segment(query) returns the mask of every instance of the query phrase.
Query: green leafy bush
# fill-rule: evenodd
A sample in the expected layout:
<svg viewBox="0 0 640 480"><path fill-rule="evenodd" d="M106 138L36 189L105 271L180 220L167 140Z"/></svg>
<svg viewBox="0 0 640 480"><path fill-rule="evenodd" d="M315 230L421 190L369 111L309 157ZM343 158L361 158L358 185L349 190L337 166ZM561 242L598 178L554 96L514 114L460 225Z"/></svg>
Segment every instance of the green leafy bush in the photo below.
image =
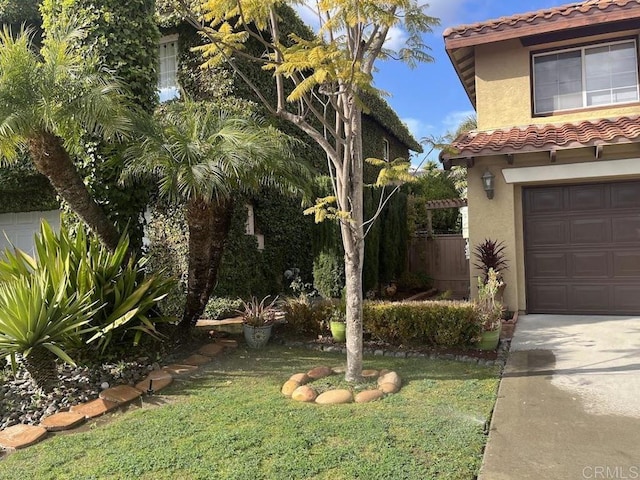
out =
<svg viewBox="0 0 640 480"><path fill-rule="evenodd" d="M301 296L288 298L283 302L282 309L285 313L285 318L290 332L305 337L316 337L323 332L330 317L334 309L333 303L329 300L325 299L310 299L306 294Z"/></svg>
<svg viewBox="0 0 640 480"><path fill-rule="evenodd" d="M477 320L478 316L477 308L474 304L465 302L422 301L424 302L365 302L363 311L364 319L364 329L378 339L393 344L441 346L445 347L470 345L476 339L480 332L480 326Z"/></svg>
<svg viewBox="0 0 640 480"><path fill-rule="evenodd" d="M205 308L204 315L205 318L214 319L223 319L238 315L238 310L242 309L242 299L236 298L237 299L222 297L211 297L208 302Z"/></svg>
<svg viewBox="0 0 640 480"><path fill-rule="evenodd" d="M97 331L92 337L83 337L83 341L95 341L103 352L113 341L117 344L130 343L137 345L144 334L154 337L159 336L154 324L172 319L158 315L154 308L170 289L172 282L159 275L145 275L146 259L136 260L134 256L127 257L129 242L127 235L122 237L115 252L110 252L93 237L88 236L85 227L79 224L74 238L63 228L57 235L47 222L42 222L39 236L35 236L36 259L18 249L5 251L5 260L0 262L0 281L8 281L43 274L52 285L64 284L67 298L78 296L101 308L92 317L89 325Z"/></svg>

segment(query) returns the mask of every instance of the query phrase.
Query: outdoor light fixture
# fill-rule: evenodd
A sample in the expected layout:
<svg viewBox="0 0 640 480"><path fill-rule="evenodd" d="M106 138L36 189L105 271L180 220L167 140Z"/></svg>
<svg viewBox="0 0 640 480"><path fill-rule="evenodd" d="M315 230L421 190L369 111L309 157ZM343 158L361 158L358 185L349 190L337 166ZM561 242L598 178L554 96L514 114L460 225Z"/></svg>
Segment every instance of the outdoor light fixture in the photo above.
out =
<svg viewBox="0 0 640 480"><path fill-rule="evenodd" d="M494 193L494 182L495 176L487 169L484 173L481 178L483 183L483 187L488 199L493 199Z"/></svg>

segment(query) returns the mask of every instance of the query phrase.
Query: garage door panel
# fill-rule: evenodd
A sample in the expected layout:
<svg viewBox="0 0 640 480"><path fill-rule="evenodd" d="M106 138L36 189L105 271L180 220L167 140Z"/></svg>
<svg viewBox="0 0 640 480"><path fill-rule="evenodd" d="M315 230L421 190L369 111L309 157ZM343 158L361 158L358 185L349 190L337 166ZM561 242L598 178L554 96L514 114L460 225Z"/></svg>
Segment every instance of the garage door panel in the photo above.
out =
<svg viewBox="0 0 640 480"><path fill-rule="evenodd" d="M525 260L525 274L527 289L527 310L533 313L640 314L640 181L627 182L539 187L524 187L523 194Z"/></svg>
<svg viewBox="0 0 640 480"><path fill-rule="evenodd" d="M568 289L566 285L554 285L545 284L541 285L532 285L529 294L532 300L539 308L549 312L563 312L567 310L568 298Z"/></svg>
<svg viewBox="0 0 640 480"><path fill-rule="evenodd" d="M570 271L570 275L565 276L569 278L598 278L605 279L609 277L609 261L610 255L606 252L577 252L570 255L572 267Z"/></svg>
<svg viewBox="0 0 640 480"><path fill-rule="evenodd" d="M569 290L569 307L571 311L582 312L590 312L607 313L610 307L610 285L593 284L591 285L572 285Z"/></svg>
<svg viewBox="0 0 640 480"><path fill-rule="evenodd" d="M606 192L604 187L589 185L590 186L577 186L569 191L569 202L568 209L574 211L606 209Z"/></svg>
<svg viewBox="0 0 640 480"><path fill-rule="evenodd" d="M613 277L640 277L640 251L618 251L612 253L613 263ZM640 296L640 290L636 293Z"/></svg>
<svg viewBox="0 0 640 480"><path fill-rule="evenodd" d="M632 314L640 312L640 284L635 284L631 285L615 285L613 288L613 300L617 311L621 313L627 313Z"/></svg>
<svg viewBox="0 0 640 480"><path fill-rule="evenodd" d="M567 241L567 225L561 220L537 220L532 222L529 240L532 246L564 245Z"/></svg>
<svg viewBox="0 0 640 480"><path fill-rule="evenodd" d="M569 243L574 244L599 244L610 240L611 223L607 218L593 218L591 219L576 219L570 221L570 234Z"/></svg>
<svg viewBox="0 0 640 480"><path fill-rule="evenodd" d="M633 208L640 209L640 190L637 183L633 182L634 183L627 183L613 184L611 190L611 208Z"/></svg>
<svg viewBox="0 0 640 480"><path fill-rule="evenodd" d="M547 188L543 190L532 191L530 198L530 213L538 213L561 212L564 210L563 194L563 189L560 187L556 188Z"/></svg>
<svg viewBox="0 0 640 480"><path fill-rule="evenodd" d="M542 278L565 277L567 274L567 259L565 254L561 253L552 253L548 254L542 253L530 256L529 269L535 273L536 278Z"/></svg>
<svg viewBox="0 0 640 480"><path fill-rule="evenodd" d="M612 242L616 243L631 242L640 242L640 215L626 215L621 217L612 218Z"/></svg>
<svg viewBox="0 0 640 480"><path fill-rule="evenodd" d="M47 220L55 231L59 230L60 226L60 210L48 211L26 212L4 214L0 214L0 253L12 245L25 251L30 254L34 254L34 235L39 232L41 219Z"/></svg>

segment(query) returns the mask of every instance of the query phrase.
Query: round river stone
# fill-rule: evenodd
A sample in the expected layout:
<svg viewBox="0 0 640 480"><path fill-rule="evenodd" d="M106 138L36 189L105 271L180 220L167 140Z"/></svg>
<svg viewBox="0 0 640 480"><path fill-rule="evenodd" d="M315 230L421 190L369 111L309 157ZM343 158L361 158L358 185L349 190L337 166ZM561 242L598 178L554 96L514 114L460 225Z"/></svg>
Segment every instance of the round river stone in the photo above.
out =
<svg viewBox="0 0 640 480"><path fill-rule="evenodd" d="M297 382L292 380L287 380L289 381L285 382L281 390L281 393L287 397L291 397L292 393L301 385Z"/></svg>
<svg viewBox="0 0 640 480"><path fill-rule="evenodd" d="M326 366L318 366L308 372L307 371L307 375L310 379L315 380L323 378L332 375L333 371L332 369Z"/></svg>
<svg viewBox="0 0 640 480"><path fill-rule="evenodd" d="M312 402L316 399L317 395L316 391L312 388L308 386L304 385L294 390L291 396L292 400L303 402Z"/></svg>
<svg viewBox="0 0 640 480"><path fill-rule="evenodd" d="M321 404L340 404L349 403L353 401L353 399L351 391L343 389L339 389L335 390L330 390L323 393L316 398L316 403Z"/></svg>
<svg viewBox="0 0 640 480"><path fill-rule="evenodd" d="M374 401L384 397L384 392L380 390L368 390L358 393L355 397L355 403L366 403Z"/></svg>

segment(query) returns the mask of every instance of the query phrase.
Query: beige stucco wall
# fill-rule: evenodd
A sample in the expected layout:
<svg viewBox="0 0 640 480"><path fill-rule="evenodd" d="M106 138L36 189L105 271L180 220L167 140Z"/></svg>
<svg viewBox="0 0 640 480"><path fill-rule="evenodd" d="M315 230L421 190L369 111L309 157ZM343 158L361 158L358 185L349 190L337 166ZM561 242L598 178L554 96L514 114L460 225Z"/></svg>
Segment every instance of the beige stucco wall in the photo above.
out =
<svg viewBox="0 0 640 480"><path fill-rule="evenodd" d="M482 163L468 170L469 243L471 252L470 272L472 298L477 294L477 279L481 272L472 265L476 262L473 253L474 247L486 239L502 241L506 248L505 252L509 267L502 275L507 285L504 295L504 302L511 309L519 308L517 275L518 269L513 266L517 250L516 230L516 211L514 207L517 200L516 189L512 186L505 183L500 171L506 164L503 158L496 157L484 158ZM488 168L495 176L495 192L493 200L489 200L483 190L481 176Z"/></svg>
<svg viewBox="0 0 640 480"><path fill-rule="evenodd" d="M530 53L544 48L576 45L576 41L537 46L534 48L522 46L518 39L478 46L475 51L476 61L476 94L478 118L478 127L481 131L507 127L535 124L560 123L591 119L614 117L629 114L638 114L638 104L611 108L586 109L570 113L536 117L532 117L532 108L530 74ZM637 35L640 30L626 32L589 38L589 41L604 41L633 34Z"/></svg>
<svg viewBox="0 0 640 480"><path fill-rule="evenodd" d="M522 188L536 183L526 182L515 184L507 184L502 173L504 169L552 165L546 152L529 154L516 155L513 165L508 165L504 156L483 157L476 160L476 165L468 170L469 240L471 250L486 238L504 241L509 268L503 274L507 286L505 292L504 300L509 309L526 311L526 278L524 252L522 200ZM629 158L638 158L640 163L640 145L636 144L605 147L602 159L596 161L593 148L585 148L558 152L556 164L580 164L576 172L585 171L590 163ZM493 200L488 200L482 186L481 176L488 168L495 176L495 191ZM576 178L544 182L544 184L592 183L594 179L580 178L580 173L576 173ZM472 298L477 294L477 278L480 272L473 267L474 259L472 254L471 265ZM639 175L609 176L601 181L632 180L640 180ZM636 107L635 114L640 114L640 107Z"/></svg>

